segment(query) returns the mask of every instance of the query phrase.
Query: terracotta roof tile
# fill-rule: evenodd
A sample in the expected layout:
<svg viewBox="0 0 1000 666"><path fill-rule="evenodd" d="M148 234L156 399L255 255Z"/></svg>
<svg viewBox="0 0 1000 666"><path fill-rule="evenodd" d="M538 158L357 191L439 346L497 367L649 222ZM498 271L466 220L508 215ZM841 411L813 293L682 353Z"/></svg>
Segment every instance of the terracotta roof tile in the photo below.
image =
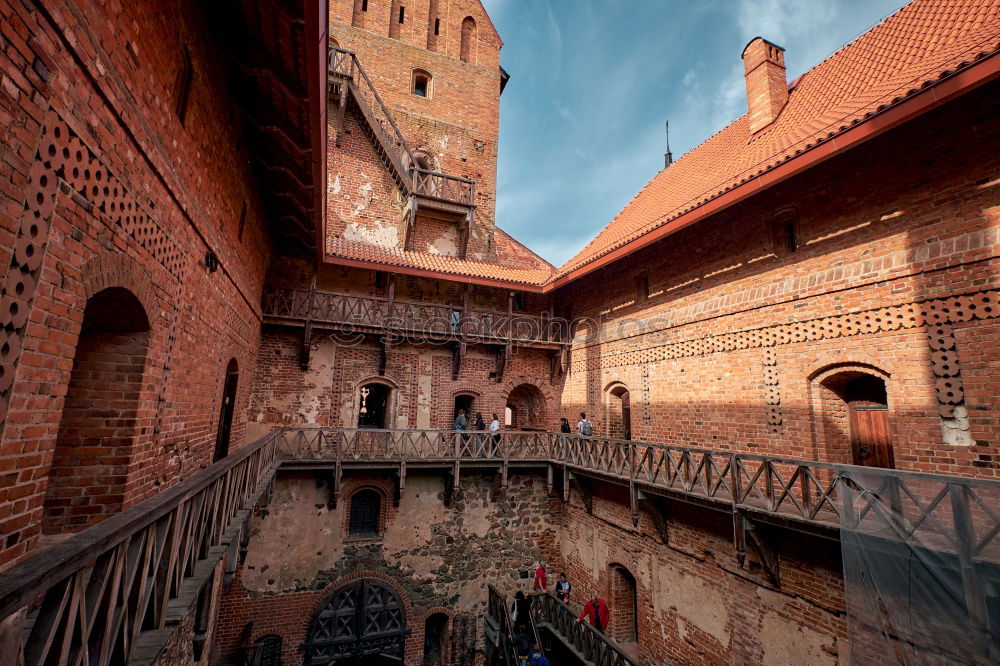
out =
<svg viewBox="0 0 1000 666"><path fill-rule="evenodd" d="M519 267L490 262L480 261L386 247L336 237L327 242L327 254L353 260L431 271L441 274L479 278L524 285L541 286L554 274L554 269L539 258L537 267Z"/></svg>
<svg viewBox="0 0 1000 666"><path fill-rule="evenodd" d="M751 137L746 114L660 172L632 200L584 249L560 268L557 278L581 267L663 225L748 180L835 136L879 111L914 94L944 76L1000 49L1000 0L915 0L820 63L798 79L785 107L774 122Z"/></svg>

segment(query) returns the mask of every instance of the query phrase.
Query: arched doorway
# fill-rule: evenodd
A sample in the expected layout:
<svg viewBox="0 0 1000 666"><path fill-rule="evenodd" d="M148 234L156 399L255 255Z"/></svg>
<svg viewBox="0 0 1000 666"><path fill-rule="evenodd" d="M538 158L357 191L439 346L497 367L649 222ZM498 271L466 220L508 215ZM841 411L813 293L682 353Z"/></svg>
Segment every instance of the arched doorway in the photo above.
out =
<svg viewBox="0 0 1000 666"><path fill-rule="evenodd" d="M511 421L510 428L517 430L528 430L543 429L545 422L545 401L544 396L539 388L532 384L525 383L516 386L511 390L507 398L506 406L510 411Z"/></svg>
<svg viewBox="0 0 1000 666"><path fill-rule="evenodd" d="M443 613L434 613L425 620L424 643L424 664L428 666L443 666L445 662L445 651L448 616Z"/></svg>
<svg viewBox="0 0 1000 666"><path fill-rule="evenodd" d="M606 402L608 415L607 421L608 425L608 437L628 440L632 439L630 393L627 387L623 384L618 383L610 386L607 390L607 398Z"/></svg>
<svg viewBox="0 0 1000 666"><path fill-rule="evenodd" d="M236 397L238 378L238 364L235 358L229 361L226 369L217 437L213 461L218 461L228 455Z"/></svg>
<svg viewBox="0 0 1000 666"><path fill-rule="evenodd" d="M609 565L610 582L610 598L609 602L610 620L609 634L617 641L625 643L636 643L638 639L638 616L636 579L627 568L618 564Z"/></svg>
<svg viewBox="0 0 1000 666"><path fill-rule="evenodd" d="M828 437L836 447L839 439L841 448L849 448L850 463L858 465L887 468L894 468L894 461L888 408L887 387L883 377L855 370L845 370L830 375L821 381L821 386L826 390L824 409Z"/></svg>
<svg viewBox="0 0 1000 666"><path fill-rule="evenodd" d="M371 578L362 578L339 587L330 595L312 621L304 648L305 652L304 665L309 666L349 665L354 666L389 666L403 663L405 639L410 633L406 626L405 608L394 590L385 583Z"/></svg>
<svg viewBox="0 0 1000 666"><path fill-rule="evenodd" d="M357 428L364 428L383 429L389 426L388 414L389 410L390 387L381 383L368 383L359 388L358 395L358 413Z"/></svg>
<svg viewBox="0 0 1000 666"><path fill-rule="evenodd" d="M475 400L476 396L469 394L459 394L454 397L454 408L452 416L452 423L458 417L459 411L463 409L468 420L468 428L471 429L474 427L475 419ZM453 424L447 424L450 426Z"/></svg>
<svg viewBox="0 0 1000 666"><path fill-rule="evenodd" d="M97 292L87 301L60 423L43 511L43 533L50 534L79 531L118 512L123 508L127 471L137 430L137 412L143 380L150 330L147 314L139 300L128 289L113 287Z"/></svg>

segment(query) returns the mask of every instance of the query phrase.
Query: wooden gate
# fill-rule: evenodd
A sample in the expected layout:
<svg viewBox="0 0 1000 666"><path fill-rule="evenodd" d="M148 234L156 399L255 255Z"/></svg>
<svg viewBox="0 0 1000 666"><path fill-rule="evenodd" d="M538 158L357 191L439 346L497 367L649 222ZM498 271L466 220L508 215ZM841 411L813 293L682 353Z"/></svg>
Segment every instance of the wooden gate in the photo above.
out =
<svg viewBox="0 0 1000 666"><path fill-rule="evenodd" d="M379 663L403 662L405 638L411 633L406 626L405 609L395 592L385 584L375 579L365 578L345 584L335 591L314 618L305 645L305 665L310 666L327 666L335 664Z"/></svg>

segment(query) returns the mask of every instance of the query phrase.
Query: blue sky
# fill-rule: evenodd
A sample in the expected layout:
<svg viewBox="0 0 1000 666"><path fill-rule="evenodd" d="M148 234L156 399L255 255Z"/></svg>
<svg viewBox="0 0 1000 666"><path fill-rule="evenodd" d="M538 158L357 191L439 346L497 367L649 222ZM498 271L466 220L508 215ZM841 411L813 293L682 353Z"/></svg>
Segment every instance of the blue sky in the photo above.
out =
<svg viewBox="0 0 1000 666"><path fill-rule="evenodd" d="M512 78L501 99L497 224L558 267L581 248L663 167L664 120L670 119L670 146L675 159L747 111L740 51L757 34L785 47L789 81L906 3L899 0L483 0L504 42L501 62Z"/></svg>

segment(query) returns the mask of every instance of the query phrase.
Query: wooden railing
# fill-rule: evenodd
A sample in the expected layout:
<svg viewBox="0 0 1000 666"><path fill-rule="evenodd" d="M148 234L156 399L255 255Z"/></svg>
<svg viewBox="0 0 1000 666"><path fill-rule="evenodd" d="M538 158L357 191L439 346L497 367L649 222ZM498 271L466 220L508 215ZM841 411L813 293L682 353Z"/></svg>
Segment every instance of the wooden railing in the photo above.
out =
<svg viewBox="0 0 1000 666"><path fill-rule="evenodd" d="M242 449L163 492L45 550L0 575L0 622L20 613L28 628L20 645L0 645L0 663L16 663L22 650L25 666L77 664L124 664L153 657L169 632L192 610L221 558L226 557L225 574L229 578L235 570L240 543L249 537L249 519L255 505L269 495L276 468L277 431Z"/></svg>
<svg viewBox="0 0 1000 666"><path fill-rule="evenodd" d="M362 296L307 289L268 289L263 296L262 309L265 316L300 321L310 320L313 324L322 323L384 331L410 337L444 339L521 344L542 343L566 345L570 343L568 323L565 319L543 315L510 314L498 311L472 308L465 310L458 306L406 301L370 296Z"/></svg>
<svg viewBox="0 0 1000 666"><path fill-rule="evenodd" d="M413 151L396 124L388 108L384 103L354 52L331 46L328 55L328 72L348 82L348 88L361 108L363 114L384 146L393 153L394 165L400 172L399 176L400 184L411 194L466 206L475 206L475 184L472 180L420 168Z"/></svg>
<svg viewBox="0 0 1000 666"><path fill-rule="evenodd" d="M534 596L532 604L542 604L537 613L541 619L540 626L549 629L586 661L594 666L638 666L638 662L633 660L623 652L601 632L586 622L577 622L577 614L548 591Z"/></svg>
<svg viewBox="0 0 1000 666"><path fill-rule="evenodd" d="M635 504L643 492L692 500L729 511L746 511L834 529L862 529L907 542L920 537L926 544L943 539L942 547L967 549L970 557L1000 558L1000 481L860 467L811 461L642 443L596 436L588 437L547 432L501 431L497 433L445 430L302 428L284 430L278 440L279 455L285 460L396 463L412 461L526 463L546 463L598 477L629 487ZM961 542L948 545L948 537Z"/></svg>
<svg viewBox="0 0 1000 666"><path fill-rule="evenodd" d="M518 666L517 659L514 653L509 615L506 599L492 584L488 584L487 612L485 626L487 635L487 639L500 654L500 661L506 666Z"/></svg>

